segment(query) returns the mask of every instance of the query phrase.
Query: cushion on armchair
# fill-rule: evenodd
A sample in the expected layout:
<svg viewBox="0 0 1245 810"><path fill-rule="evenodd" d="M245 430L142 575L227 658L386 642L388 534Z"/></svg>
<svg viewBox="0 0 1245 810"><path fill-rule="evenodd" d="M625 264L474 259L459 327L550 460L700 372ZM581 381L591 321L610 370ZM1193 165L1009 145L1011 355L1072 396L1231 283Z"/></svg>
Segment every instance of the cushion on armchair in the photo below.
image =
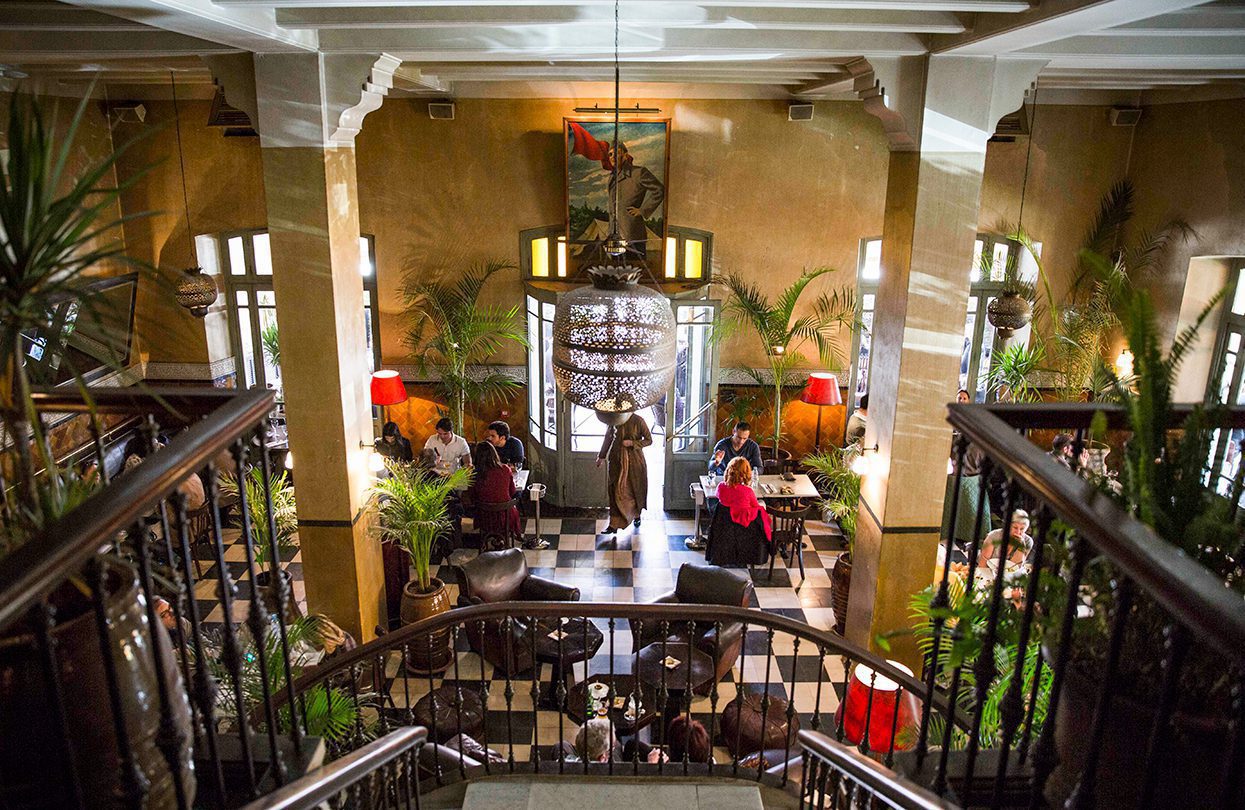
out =
<svg viewBox="0 0 1245 810"><path fill-rule="evenodd" d="M680 568L676 583L675 594L679 603L736 606L747 607L753 588L752 580L743 573L708 564L684 563Z"/></svg>

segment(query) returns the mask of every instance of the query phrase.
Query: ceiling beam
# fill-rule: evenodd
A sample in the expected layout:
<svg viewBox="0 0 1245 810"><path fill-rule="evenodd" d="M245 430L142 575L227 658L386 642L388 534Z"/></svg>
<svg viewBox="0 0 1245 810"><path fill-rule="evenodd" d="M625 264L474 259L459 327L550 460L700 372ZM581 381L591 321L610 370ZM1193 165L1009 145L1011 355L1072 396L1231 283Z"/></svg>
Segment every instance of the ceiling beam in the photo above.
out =
<svg viewBox="0 0 1245 810"><path fill-rule="evenodd" d="M1143 38L1114 37L1107 34L1091 34L1038 45L1010 55L1050 59L1053 67L1086 66L1152 69L1169 68L1222 68L1226 66L1245 65L1245 38L1233 36L1192 38L1177 36L1162 38L1153 37Z"/></svg>
<svg viewBox="0 0 1245 810"><path fill-rule="evenodd" d="M931 39L931 52L964 55L999 55L1018 51L1086 33L1138 21L1201 4L1207 0L1045 0L1035 8L1022 14L978 16L974 28L963 34L946 37L936 36Z"/></svg>
<svg viewBox="0 0 1245 810"><path fill-rule="evenodd" d="M12 2L3 5L3 13L0 17L0 31L52 31L75 32L111 31L145 31L151 29L147 26L110 15L59 3Z"/></svg>
<svg viewBox="0 0 1245 810"><path fill-rule="evenodd" d="M712 9L701 6L671 4L666 6L627 7L621 18L622 28L645 27L675 28L702 27L718 29L887 32L937 34L956 34L967 30L961 18L952 12L852 11L772 7ZM462 6L455 7L369 7L276 9L277 24L289 28L409 28L414 29L463 27L590 26L614 26L613 8L605 6Z"/></svg>
<svg viewBox="0 0 1245 810"><path fill-rule="evenodd" d="M829 10L857 11L992 13L1021 13L1029 10L1036 4L1031 0L698 0L696 6L720 8L795 8ZM612 8L615 0L364 0L360 3L356 0L213 0L219 6L266 8L307 8L412 7L516 6L603 6ZM669 0L622 0L625 7L656 7L668 5Z"/></svg>
<svg viewBox="0 0 1245 810"><path fill-rule="evenodd" d="M381 51L414 61L501 61L542 59L613 60L614 50L613 31L571 32L554 27L517 30L463 28L441 29L329 30L320 31L320 48L325 53L365 53ZM695 58L740 61L798 56L899 55L925 53L924 40L911 34L881 33L867 37L845 32L766 32L700 29L645 30L622 31L620 52L623 59L664 61Z"/></svg>
<svg viewBox="0 0 1245 810"><path fill-rule="evenodd" d="M210 0L65 0L70 4L110 14L159 29L224 45L234 49L260 53L300 51L315 51L317 47L317 32L282 29L276 24L274 10L263 6L223 8Z"/></svg>
<svg viewBox="0 0 1245 810"><path fill-rule="evenodd" d="M1131 36L1135 37L1180 35L1197 37L1214 36L1245 35L1245 5L1224 6L1220 5L1209 5L1186 9L1110 28L1100 32L1114 36Z"/></svg>
<svg viewBox="0 0 1245 810"><path fill-rule="evenodd" d="M33 31L12 32L0 31L0 60L22 64L44 62L64 62L68 59L89 61L125 58L162 58L232 52L236 50L227 46L157 29L149 29L143 32L94 32L72 35L57 32Z"/></svg>

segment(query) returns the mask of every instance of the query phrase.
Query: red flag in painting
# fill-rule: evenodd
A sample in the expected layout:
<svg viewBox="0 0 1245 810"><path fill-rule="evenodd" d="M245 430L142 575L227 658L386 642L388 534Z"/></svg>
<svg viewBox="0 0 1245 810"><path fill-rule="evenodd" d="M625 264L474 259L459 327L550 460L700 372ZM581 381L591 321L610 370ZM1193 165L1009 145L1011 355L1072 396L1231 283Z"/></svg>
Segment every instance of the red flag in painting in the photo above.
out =
<svg viewBox="0 0 1245 810"><path fill-rule="evenodd" d="M573 122L567 122L572 136L572 154L578 154L595 161L599 161L604 170L611 171L613 167L609 156L610 144L597 139L585 130L580 124Z"/></svg>

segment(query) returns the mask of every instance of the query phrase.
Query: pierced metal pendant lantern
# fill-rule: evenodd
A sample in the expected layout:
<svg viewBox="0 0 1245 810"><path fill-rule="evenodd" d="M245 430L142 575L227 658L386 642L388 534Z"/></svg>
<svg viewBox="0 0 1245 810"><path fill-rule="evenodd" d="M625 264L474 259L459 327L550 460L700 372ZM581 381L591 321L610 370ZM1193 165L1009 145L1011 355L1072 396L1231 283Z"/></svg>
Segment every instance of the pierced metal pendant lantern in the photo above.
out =
<svg viewBox="0 0 1245 810"><path fill-rule="evenodd" d="M991 300L987 308L987 317L991 325L995 326L998 336L1004 339L1009 338L1029 324L1032 319L1032 306L1030 302L1018 293L1009 291Z"/></svg>
<svg viewBox="0 0 1245 810"><path fill-rule="evenodd" d="M557 386L570 401L595 411L598 419L607 424L619 425L635 411L659 402L672 382L675 363L675 323L669 301L657 292L638 284L640 268L608 266L587 269L594 283L569 292L558 301L553 328L553 367Z"/></svg>
<svg viewBox="0 0 1245 810"><path fill-rule="evenodd" d="M189 311L193 316L201 318L205 316L209 308L216 300L218 296L218 289L214 279L199 267L193 267L186 270L184 276L177 285L175 291L175 297L178 303Z"/></svg>

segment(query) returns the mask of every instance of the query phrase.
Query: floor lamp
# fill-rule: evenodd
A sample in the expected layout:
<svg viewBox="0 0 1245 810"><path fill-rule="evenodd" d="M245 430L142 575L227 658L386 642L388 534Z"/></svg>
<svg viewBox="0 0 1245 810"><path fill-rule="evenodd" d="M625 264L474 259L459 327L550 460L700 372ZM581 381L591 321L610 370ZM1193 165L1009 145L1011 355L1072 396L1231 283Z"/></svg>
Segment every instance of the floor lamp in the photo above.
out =
<svg viewBox="0 0 1245 810"><path fill-rule="evenodd" d="M825 372L815 372L810 375L800 398L802 402L818 406L815 451L820 452L820 440L822 407L828 405L842 405L842 399L836 374Z"/></svg>
<svg viewBox="0 0 1245 810"><path fill-rule="evenodd" d="M378 370L372 376L370 386L370 394L372 405L381 407L382 427L388 422L387 411L388 406L398 404L407 400L407 392L398 372L393 370Z"/></svg>

